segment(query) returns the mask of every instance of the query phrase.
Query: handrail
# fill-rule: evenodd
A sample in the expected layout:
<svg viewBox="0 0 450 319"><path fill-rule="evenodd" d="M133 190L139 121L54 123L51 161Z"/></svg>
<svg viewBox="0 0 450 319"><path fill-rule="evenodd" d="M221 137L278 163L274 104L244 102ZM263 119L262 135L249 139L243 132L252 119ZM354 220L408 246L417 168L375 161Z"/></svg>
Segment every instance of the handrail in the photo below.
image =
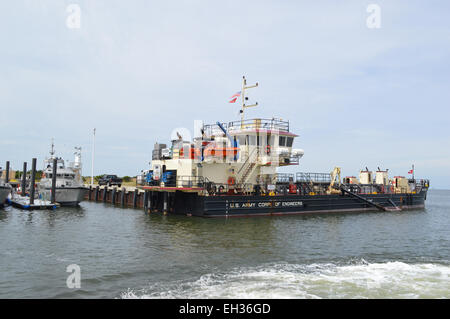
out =
<svg viewBox="0 0 450 319"><path fill-rule="evenodd" d="M271 119L260 119L257 118L253 119L249 119L242 121L234 121L226 123L217 122L216 124L209 124L203 125L203 129L207 134L212 135L222 132L222 128L230 131L237 129L241 130L242 128L249 129L274 129L282 131L289 132L289 121L285 121L278 119L273 118Z"/></svg>
<svg viewBox="0 0 450 319"><path fill-rule="evenodd" d="M257 155L258 153L259 147L255 147L251 152L246 159L246 160L240 168L237 173L238 176L240 173L246 165L250 160L250 159L254 157L255 151Z"/></svg>
<svg viewBox="0 0 450 319"><path fill-rule="evenodd" d="M296 174L296 182L321 182L330 183L331 181L331 174L327 173L309 173L299 172L297 173Z"/></svg>

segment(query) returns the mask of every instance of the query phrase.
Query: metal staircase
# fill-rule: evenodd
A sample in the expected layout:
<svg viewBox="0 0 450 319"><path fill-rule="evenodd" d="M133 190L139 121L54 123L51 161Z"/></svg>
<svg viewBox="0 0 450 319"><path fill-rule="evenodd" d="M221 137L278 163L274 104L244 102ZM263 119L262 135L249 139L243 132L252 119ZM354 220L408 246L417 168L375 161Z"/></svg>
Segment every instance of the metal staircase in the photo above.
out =
<svg viewBox="0 0 450 319"><path fill-rule="evenodd" d="M249 155L246 160L237 173L238 178L238 182L239 184L243 184L247 182L249 178L256 168L257 167L256 162L258 155L258 148L254 148Z"/></svg>

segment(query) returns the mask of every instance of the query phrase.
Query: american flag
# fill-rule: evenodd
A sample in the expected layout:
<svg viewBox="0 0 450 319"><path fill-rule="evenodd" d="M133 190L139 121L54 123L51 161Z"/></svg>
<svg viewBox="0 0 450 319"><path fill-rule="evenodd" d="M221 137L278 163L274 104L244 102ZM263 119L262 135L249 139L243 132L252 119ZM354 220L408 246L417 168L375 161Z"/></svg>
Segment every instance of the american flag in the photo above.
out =
<svg viewBox="0 0 450 319"><path fill-rule="evenodd" d="M237 99L237 96L238 98L241 94L241 91L237 92L229 98L232 99L228 102L231 103L235 103Z"/></svg>

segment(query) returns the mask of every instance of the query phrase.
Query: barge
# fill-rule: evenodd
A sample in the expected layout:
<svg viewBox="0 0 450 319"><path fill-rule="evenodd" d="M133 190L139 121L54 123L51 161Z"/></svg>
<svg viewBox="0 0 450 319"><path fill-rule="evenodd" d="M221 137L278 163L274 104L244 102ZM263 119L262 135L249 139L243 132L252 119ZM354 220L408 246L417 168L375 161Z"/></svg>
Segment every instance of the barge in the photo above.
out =
<svg viewBox="0 0 450 319"><path fill-rule="evenodd" d="M225 123L221 122L210 124L197 123L193 140L182 136L178 131L169 148L166 144L156 143L152 153L152 159L149 170L143 172L138 179L142 181L141 189L145 190L144 207L147 211L206 217L224 217L357 212L366 211L394 211L424 208L429 184L429 180L397 176L389 179L388 170L378 169L375 173L366 168L359 173L359 179L353 176L341 178L341 169L336 167L329 173L302 173L290 174L277 172L281 168L298 164L304 153L302 149L293 149L294 139L299 136L291 132L289 122L278 118L265 119L257 118L244 120L245 108L257 106L257 104L247 105L246 90L259 86L257 84L249 86L243 76L241 91L232 96L230 103L234 103L239 97L242 101L240 111L242 120Z"/></svg>

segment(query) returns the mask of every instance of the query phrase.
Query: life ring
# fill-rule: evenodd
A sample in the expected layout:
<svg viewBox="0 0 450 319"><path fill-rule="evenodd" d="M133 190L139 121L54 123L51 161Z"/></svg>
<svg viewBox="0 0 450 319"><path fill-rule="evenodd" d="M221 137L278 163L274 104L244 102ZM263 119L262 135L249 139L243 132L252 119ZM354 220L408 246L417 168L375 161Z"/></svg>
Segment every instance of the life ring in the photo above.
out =
<svg viewBox="0 0 450 319"><path fill-rule="evenodd" d="M234 185L235 183L235 178L231 176L228 178L227 184L228 182L228 185Z"/></svg>
<svg viewBox="0 0 450 319"><path fill-rule="evenodd" d="M271 147L272 146L268 145L266 147L266 154L269 154L271 151Z"/></svg>

